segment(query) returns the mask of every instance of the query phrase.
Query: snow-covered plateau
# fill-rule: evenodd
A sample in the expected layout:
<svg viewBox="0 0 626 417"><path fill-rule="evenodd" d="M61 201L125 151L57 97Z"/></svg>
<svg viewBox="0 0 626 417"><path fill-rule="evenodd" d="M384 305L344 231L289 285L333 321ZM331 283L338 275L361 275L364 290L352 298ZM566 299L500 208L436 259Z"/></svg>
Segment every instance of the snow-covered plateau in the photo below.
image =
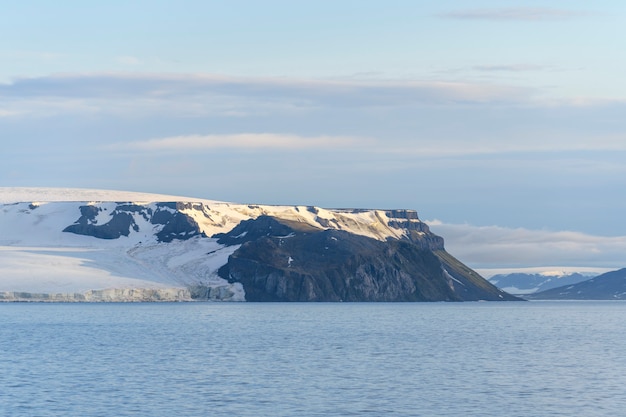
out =
<svg viewBox="0 0 626 417"><path fill-rule="evenodd" d="M167 195L80 189L38 188L0 188L0 301L179 301L202 300L240 301L454 301L486 299L499 300L511 299L510 295L497 289L445 251L442 238L433 234L412 210L329 209L307 206L282 206L239 204Z"/></svg>
<svg viewBox="0 0 626 417"><path fill-rule="evenodd" d="M381 242L404 240L419 243L420 247L443 251L443 240L431 233L414 211L402 210L327 209L305 206L279 206L238 204L174 196L112 191L77 189L0 187L0 301L186 301L194 299L211 300L245 301L246 293L243 284L219 272L243 243L270 235L282 249L284 242L297 234L310 235L316 232L332 230ZM303 255L295 251L285 255L284 270L290 272L302 267ZM330 237L331 244L346 235L338 234ZM253 220L257 221L255 228L245 224ZM261 221L267 219L278 219L280 223ZM451 287L458 282L458 277L450 280Z"/></svg>

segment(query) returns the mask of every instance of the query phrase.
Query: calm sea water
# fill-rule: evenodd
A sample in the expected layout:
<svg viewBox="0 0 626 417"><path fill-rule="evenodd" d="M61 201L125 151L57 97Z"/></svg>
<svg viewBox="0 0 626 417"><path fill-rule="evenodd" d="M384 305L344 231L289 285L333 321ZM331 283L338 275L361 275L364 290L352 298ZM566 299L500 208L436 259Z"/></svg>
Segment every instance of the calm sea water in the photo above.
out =
<svg viewBox="0 0 626 417"><path fill-rule="evenodd" d="M534 302L530 303L272 304L187 303L175 304L0 304L0 416L447 416L624 416L626 405L626 302Z"/></svg>

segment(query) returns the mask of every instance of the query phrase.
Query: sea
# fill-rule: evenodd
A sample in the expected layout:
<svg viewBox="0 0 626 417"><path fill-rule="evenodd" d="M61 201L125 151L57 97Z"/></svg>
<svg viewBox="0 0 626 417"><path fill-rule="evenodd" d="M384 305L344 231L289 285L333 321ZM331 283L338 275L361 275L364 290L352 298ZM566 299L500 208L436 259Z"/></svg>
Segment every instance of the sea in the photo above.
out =
<svg viewBox="0 0 626 417"><path fill-rule="evenodd" d="M369 416L618 416L626 414L626 302L577 301L543 302L392 303L47 303L0 303L0 416Z"/></svg>

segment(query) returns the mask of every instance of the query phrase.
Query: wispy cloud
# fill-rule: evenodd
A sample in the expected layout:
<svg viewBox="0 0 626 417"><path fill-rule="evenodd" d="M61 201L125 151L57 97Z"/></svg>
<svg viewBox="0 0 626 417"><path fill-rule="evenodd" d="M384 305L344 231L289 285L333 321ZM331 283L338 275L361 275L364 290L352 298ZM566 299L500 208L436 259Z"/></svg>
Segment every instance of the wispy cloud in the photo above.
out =
<svg viewBox="0 0 626 417"><path fill-rule="evenodd" d="M530 7L524 7L520 8L505 8L483 9L475 9L452 11L438 15L444 18L470 20L514 21L537 21L560 20L566 20L589 15L588 13L577 11L550 8Z"/></svg>
<svg viewBox="0 0 626 417"><path fill-rule="evenodd" d="M117 143L106 147L106 149L113 150L165 151L178 151L185 152L197 150L226 149L230 148L241 149L280 149L284 150L321 149L327 149L346 148L371 142L367 139L336 136L325 136L309 137L294 135L259 133L246 133L244 134L209 135L196 135L176 136L124 143Z"/></svg>
<svg viewBox="0 0 626 417"><path fill-rule="evenodd" d="M385 155L393 159L395 168L404 161L413 161L417 158L426 160L430 159L478 157L491 158L496 155L523 153L550 153L599 151L626 152L626 141L621 137L596 137L595 141L573 138L562 140L551 140L504 141L496 139L479 141L469 140L442 139L438 140L429 139L399 140L359 136L331 135L313 135L247 132L247 133L181 135L109 144L102 147L104 151L179 152L187 152L222 149L243 150L297 150L346 151L352 154L357 153L368 160L374 155L379 156ZM599 172L613 170L616 175L621 175L626 168L622 165L615 166L603 161L598 167L589 161L568 160L560 156L558 162L553 161L551 166L563 172L585 170ZM540 166L546 162L522 161L493 161L489 163L494 167L501 165L508 167L520 163ZM484 163L479 159L476 164Z"/></svg>
<svg viewBox="0 0 626 417"><path fill-rule="evenodd" d="M219 114L225 116L235 116L274 110L349 109L417 108L421 106L437 107L524 106L589 106L609 104L606 100L578 98L573 101L542 97L539 90L496 83L492 81L474 82L459 82L412 80L350 79L318 79L263 77L251 78L222 76L210 74L102 73L98 74L74 74L56 75L34 78L18 78L9 83L0 84L0 107L15 109L21 113L42 114L77 112L129 113L140 114L164 112L184 115ZM473 70L486 72L507 71L511 72L538 71L546 68L538 65L505 64L475 66Z"/></svg>
<svg viewBox="0 0 626 417"><path fill-rule="evenodd" d="M230 77L208 74L197 74L193 75L108 73L104 74L75 74L16 79L12 83L0 85L0 94L5 97L22 98L44 97L89 98L113 99L118 98L142 98L154 100L170 100L174 98L207 97L244 97L249 100L258 99L266 101L288 100L302 106L316 105L361 107L366 106L390 106L424 104L511 102L528 99L533 91L523 88L485 83L446 82L438 81L309 79L285 78L254 78Z"/></svg>
<svg viewBox="0 0 626 417"><path fill-rule="evenodd" d="M626 236L596 236L578 232L565 231L532 230L521 228L508 228L496 226L474 226L466 224L448 224L437 220L427 221L435 233L444 237L446 248L459 259L471 266L481 269L509 269L535 267L550 267L557 266L603 268L616 269L626 266L624 255L626 251Z"/></svg>

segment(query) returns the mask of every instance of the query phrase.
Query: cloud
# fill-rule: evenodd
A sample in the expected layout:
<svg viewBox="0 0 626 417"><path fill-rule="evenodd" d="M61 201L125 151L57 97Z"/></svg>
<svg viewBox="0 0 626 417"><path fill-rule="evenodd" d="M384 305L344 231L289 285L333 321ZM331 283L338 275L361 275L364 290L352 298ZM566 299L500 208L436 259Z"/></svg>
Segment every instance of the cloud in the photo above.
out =
<svg viewBox="0 0 626 417"><path fill-rule="evenodd" d="M510 228L495 226L476 226L465 224L448 224L437 220L427 221L434 233L444 237L446 249L463 262L474 268L485 270L498 269L519 269L533 267L541 269L550 269L556 265L574 268L617 269L626 266L624 255L626 251L626 236L598 236L572 231L531 230L523 228Z"/></svg>
<svg viewBox="0 0 626 417"><path fill-rule="evenodd" d="M75 124L74 119L92 123L92 131L87 134L93 142L119 142L108 150L182 150L238 148L243 149L336 149L354 146L360 156L385 157L394 167L404 163L409 166L432 157L467 157L510 154L601 151L626 152L626 131L622 116L626 103L601 101L568 103L534 100L532 91L489 84L386 80L358 80L224 77L210 74L115 74L75 74L19 79L0 87L0 117L14 116L20 123L5 128L28 130L52 124L49 130L61 135L59 126ZM505 70L501 67L487 70Z"/></svg>
<svg viewBox="0 0 626 417"><path fill-rule="evenodd" d="M274 114L339 109L350 109L379 111L402 108L417 111L424 108L473 109L492 107L584 107L623 104L617 100L586 99L582 97L568 100L549 98L533 88L517 87L489 82L457 82L413 80L347 79L318 79L263 77L229 77L209 74L100 73L55 75L33 78L18 78L9 83L0 84L0 107L33 116L66 114L97 113L126 116L131 114L136 116L162 114L192 117L211 115L238 117L254 114ZM518 64L514 65L485 65L473 67L479 71L531 71L545 68L540 66Z"/></svg>
<svg viewBox="0 0 626 417"><path fill-rule="evenodd" d="M161 100L227 97L235 97L266 102L288 101L297 106L367 107L372 106L397 106L423 104L428 105L438 105L460 103L511 103L522 100L527 100L532 93L531 89L482 83L446 82L442 81L319 79L230 77L208 74L183 75L177 74L150 74L104 73L100 74L78 74L58 75L34 78L19 78L8 84L0 85L0 96L17 99L41 98L122 99L140 99Z"/></svg>
<svg viewBox="0 0 626 417"><path fill-rule="evenodd" d="M463 166L467 169L476 169L489 160L490 167L503 171L521 169L531 169L538 172L552 170L565 174L574 174L580 171L603 173L623 174L626 166L603 159L597 160L589 155L580 156L591 152L612 153L626 152L625 133L595 135L591 141L587 135L568 134L554 137L541 134L514 136L503 138L498 135L485 135L481 137L464 137L458 138L454 136L401 138L368 136L362 133L344 135L338 134L286 133L278 131L213 133L209 130L205 133L199 133L146 138L107 144L101 149L111 151L182 152L218 149L234 149L331 150L358 153L365 164L381 158L390 158L395 162L391 165L396 168L407 162L412 166L417 159L440 166L442 158L450 158L449 163L459 158L466 160L466 164L460 165L461 161L453 162L458 167ZM515 159L519 154L536 155L531 158ZM546 155L538 160L537 155ZM545 157L550 161L547 166Z"/></svg>
<svg viewBox="0 0 626 417"><path fill-rule="evenodd" d="M367 139L335 136L327 136L307 137L294 135L259 133L245 133L243 134L203 135L194 135L176 136L123 143L118 143L105 147L110 150L157 151L179 151L184 152L217 149L278 149L287 150L347 148L371 142Z"/></svg>
<svg viewBox="0 0 626 417"><path fill-rule="evenodd" d="M477 9L453 11L441 14L438 16L445 18L469 20L515 21L536 21L559 20L567 20L588 15L588 13L570 10L547 8L541 8L524 7L520 8Z"/></svg>

